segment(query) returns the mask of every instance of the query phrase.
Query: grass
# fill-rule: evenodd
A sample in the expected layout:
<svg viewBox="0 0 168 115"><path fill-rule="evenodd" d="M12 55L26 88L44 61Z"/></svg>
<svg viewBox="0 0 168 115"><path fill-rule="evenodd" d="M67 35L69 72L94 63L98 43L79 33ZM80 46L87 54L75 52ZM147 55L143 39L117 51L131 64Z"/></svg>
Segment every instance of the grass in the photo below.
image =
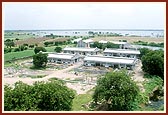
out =
<svg viewBox="0 0 168 115"><path fill-rule="evenodd" d="M83 107L85 106L90 102L92 101L92 95L93 89L89 90L86 94L80 94L75 97L73 101L72 111L73 110L74 111L89 111L89 108Z"/></svg>
<svg viewBox="0 0 168 115"><path fill-rule="evenodd" d="M34 50L32 49L28 50L26 50L18 52L12 52L4 54L4 61L10 61L14 59L17 59L25 57L33 56L34 54ZM56 46L51 46L53 47L45 47L48 53L49 52L54 52L54 50ZM67 46L65 45L61 45L62 46L59 46L63 48ZM71 46L75 45L73 44L69 45Z"/></svg>
<svg viewBox="0 0 168 115"><path fill-rule="evenodd" d="M24 57L33 56L34 55L34 51L32 50L23 50L25 51L16 52L12 52L5 54L4 55L4 61L9 61L13 59L23 58Z"/></svg>

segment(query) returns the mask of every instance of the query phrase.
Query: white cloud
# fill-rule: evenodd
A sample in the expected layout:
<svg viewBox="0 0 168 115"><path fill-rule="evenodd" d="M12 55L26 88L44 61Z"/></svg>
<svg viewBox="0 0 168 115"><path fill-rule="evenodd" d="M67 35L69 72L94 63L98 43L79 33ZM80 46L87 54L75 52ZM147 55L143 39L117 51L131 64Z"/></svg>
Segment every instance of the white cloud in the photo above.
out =
<svg viewBox="0 0 168 115"><path fill-rule="evenodd" d="M163 28L164 26L165 4L155 3L156 4L150 3L39 3L4 3L4 7L5 27L7 29L42 29L71 28Z"/></svg>

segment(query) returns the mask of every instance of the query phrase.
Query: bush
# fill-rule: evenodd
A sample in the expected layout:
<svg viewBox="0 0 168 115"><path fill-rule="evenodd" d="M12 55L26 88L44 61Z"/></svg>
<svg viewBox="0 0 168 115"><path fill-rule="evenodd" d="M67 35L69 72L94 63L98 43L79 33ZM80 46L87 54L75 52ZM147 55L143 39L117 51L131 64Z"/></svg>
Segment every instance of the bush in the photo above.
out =
<svg viewBox="0 0 168 115"><path fill-rule="evenodd" d="M14 48L14 52L16 52L20 51L20 48Z"/></svg>
<svg viewBox="0 0 168 115"><path fill-rule="evenodd" d="M105 102L107 106L107 110L118 111L128 111L133 109L134 104L135 100L139 93L139 89L137 85L131 79L126 72L127 71L120 71L116 72L111 72L106 74L105 77L100 78L97 82L97 85L94 93L93 98L96 104L98 102L104 104Z"/></svg>
<svg viewBox="0 0 168 115"><path fill-rule="evenodd" d="M43 47L35 47L34 51L35 53L36 54L40 52L40 51L44 52L48 51Z"/></svg>
<svg viewBox="0 0 168 115"><path fill-rule="evenodd" d="M143 56L142 57L142 67L143 71L151 75L157 75L161 77L163 80L164 78L164 54L162 50L159 50L155 51L151 51L145 55Z"/></svg>
<svg viewBox="0 0 168 115"><path fill-rule="evenodd" d="M4 48L4 53L8 53L12 51L12 48Z"/></svg>
<svg viewBox="0 0 168 115"><path fill-rule="evenodd" d="M58 81L53 81L51 82L46 82L48 83L41 82L37 82L32 85L31 86L23 83L24 82L19 82L15 83L15 87L13 89L10 87L6 85L5 84L4 93L4 107L5 111L67 111L71 110L72 104L72 100L73 100L75 95L74 91L68 88L64 85Z"/></svg>
<svg viewBox="0 0 168 115"><path fill-rule="evenodd" d="M42 68L46 67L47 61L47 54L38 53L38 54L33 55L33 63L35 68Z"/></svg>
<svg viewBox="0 0 168 115"><path fill-rule="evenodd" d="M34 48L34 45L29 45L29 48Z"/></svg>
<svg viewBox="0 0 168 115"><path fill-rule="evenodd" d="M61 47L57 47L53 50L56 52L60 53L62 50L62 48Z"/></svg>

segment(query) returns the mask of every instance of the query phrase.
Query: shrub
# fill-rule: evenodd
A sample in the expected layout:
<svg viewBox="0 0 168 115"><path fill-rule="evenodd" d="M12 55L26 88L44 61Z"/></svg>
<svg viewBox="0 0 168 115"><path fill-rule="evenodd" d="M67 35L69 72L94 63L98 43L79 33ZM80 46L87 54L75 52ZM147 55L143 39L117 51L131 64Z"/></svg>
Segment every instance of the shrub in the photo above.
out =
<svg viewBox="0 0 168 115"><path fill-rule="evenodd" d="M35 68L42 68L46 67L47 61L47 54L38 53L38 54L33 55L33 63Z"/></svg>
<svg viewBox="0 0 168 115"><path fill-rule="evenodd" d="M35 47L34 51L35 53L36 54L40 52L40 51L44 52L48 51L43 47Z"/></svg>
<svg viewBox="0 0 168 115"><path fill-rule="evenodd" d="M8 87L10 86L5 85L4 92L4 107L5 111L67 111L71 110L72 104L72 100L73 100L75 95L74 91L68 88L60 82L58 81L54 81L50 82L46 82L48 83L40 82L36 82L32 85L28 85L22 82L19 82L15 83L15 87L14 88Z"/></svg>
<svg viewBox="0 0 168 115"><path fill-rule="evenodd" d="M93 98L96 103L98 102L104 104L105 102L107 106L107 110L118 111L123 111L123 110L127 111L132 110L133 106L135 106L134 104L135 100L139 93L139 89L135 82L134 83L125 71L119 71L117 72L111 72L106 74L105 77L101 77L97 82L97 85L94 93Z"/></svg>

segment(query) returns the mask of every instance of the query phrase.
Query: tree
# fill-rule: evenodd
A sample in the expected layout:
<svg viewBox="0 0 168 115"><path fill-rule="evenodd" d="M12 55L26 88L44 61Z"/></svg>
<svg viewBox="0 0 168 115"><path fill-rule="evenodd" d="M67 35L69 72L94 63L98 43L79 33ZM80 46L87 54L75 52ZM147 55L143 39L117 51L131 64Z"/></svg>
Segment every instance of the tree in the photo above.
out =
<svg viewBox="0 0 168 115"><path fill-rule="evenodd" d="M14 44L13 40L8 39L6 40L5 41L5 46L6 44L7 48L10 47L10 48L15 46L15 42Z"/></svg>
<svg viewBox="0 0 168 115"><path fill-rule="evenodd" d="M33 63L35 68L41 68L46 67L47 61L47 54L38 53L38 54L33 55Z"/></svg>
<svg viewBox="0 0 168 115"><path fill-rule="evenodd" d="M28 48L34 48L34 45L32 44L28 46L30 47Z"/></svg>
<svg viewBox="0 0 168 115"><path fill-rule="evenodd" d="M65 86L64 84L58 81L44 82L36 82L32 85L28 85L20 81L21 82L16 82L14 88L8 87L10 86L5 85L4 92L4 107L5 111L67 111L71 110L72 106L72 102L74 98L75 94L74 91Z"/></svg>
<svg viewBox="0 0 168 115"><path fill-rule="evenodd" d="M57 47L53 50L56 52L60 53L62 50L62 48L61 47Z"/></svg>
<svg viewBox="0 0 168 115"><path fill-rule="evenodd" d="M40 52L40 51L44 52L48 51L43 47L35 47L34 51L35 53L36 54Z"/></svg>
<svg viewBox="0 0 168 115"><path fill-rule="evenodd" d="M151 51L145 55L141 57L143 58L141 59L142 63L142 67L143 71L149 73L151 75L157 75L161 77L163 80L164 78L164 52L162 50L158 50L156 51Z"/></svg>
<svg viewBox="0 0 168 115"><path fill-rule="evenodd" d="M93 97L94 102L96 103L98 102L102 104L105 103L107 106L107 110L118 111L127 111L132 110L133 103L134 103L137 96L138 96L139 90L139 89L135 82L132 81L130 77L126 72L127 71L119 71L115 72L111 72L106 74L105 77L100 77L102 78L98 79L97 84Z"/></svg>
<svg viewBox="0 0 168 115"><path fill-rule="evenodd" d="M96 47L100 49L104 48L103 47L103 44L96 41L97 42L95 42L90 46L94 48Z"/></svg>
<svg viewBox="0 0 168 115"><path fill-rule="evenodd" d="M140 60L144 54L145 55L151 51L150 49L146 48L141 48L140 51L140 56L139 54Z"/></svg>

